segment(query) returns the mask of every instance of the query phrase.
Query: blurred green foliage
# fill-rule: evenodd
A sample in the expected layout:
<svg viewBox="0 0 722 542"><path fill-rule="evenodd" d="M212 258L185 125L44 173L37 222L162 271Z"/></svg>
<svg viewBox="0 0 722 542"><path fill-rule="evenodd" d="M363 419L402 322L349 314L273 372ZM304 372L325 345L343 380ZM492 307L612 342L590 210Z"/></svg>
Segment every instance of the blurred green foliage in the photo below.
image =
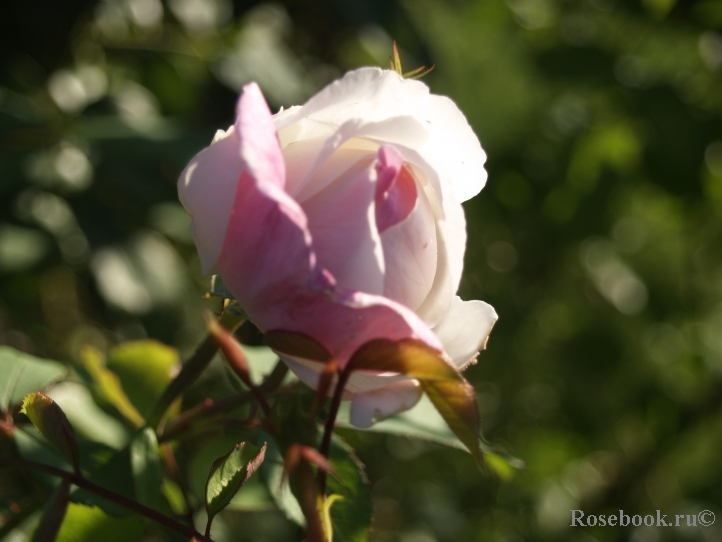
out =
<svg viewBox="0 0 722 542"><path fill-rule="evenodd" d="M3 2L0 19L0 342L37 356L63 360L82 376L83 350L90 345L103 354L121 341L150 337L177 347L185 359L203 335L201 294L208 290L190 236L188 218L176 200L175 180L190 157L232 122L235 97L244 82L258 80L273 109L297 104L344 71L361 65L387 65L392 39L398 40L405 67L437 64L425 80L434 93L450 95L468 117L488 155L488 187L466 205L469 237L461 297L488 300L501 316L485 351L466 374L477 389L487 438L528 463L509 481L481 475L465 453L401 437L342 431L366 466L375 504L373 540L395 542L500 541L720 540L722 526L689 529L570 527L570 508L592 513L694 513L709 508L722 520L722 472L718 454L722 446L722 145L722 0L288 0L274 4L221 0L129 0L55 2ZM272 507L238 508L222 512L214 525L219 542L301 539ZM95 405L85 389L67 381L56 395L78 433L92 432L113 448L127 444L126 429L97 406L80 429L71 404ZM185 396L188 402L227 395L233 390L218 365ZM184 460L186 469L208 445L227 450L235 442L219 427ZM135 519L103 517L105 533L144 533ZM69 514L87 519L100 511L71 504ZM15 490L9 483L0 489L4 512ZM256 345L258 333L244 328L245 341ZM124 378L138 377L131 363ZM141 411L143 398L129 397Z"/></svg>

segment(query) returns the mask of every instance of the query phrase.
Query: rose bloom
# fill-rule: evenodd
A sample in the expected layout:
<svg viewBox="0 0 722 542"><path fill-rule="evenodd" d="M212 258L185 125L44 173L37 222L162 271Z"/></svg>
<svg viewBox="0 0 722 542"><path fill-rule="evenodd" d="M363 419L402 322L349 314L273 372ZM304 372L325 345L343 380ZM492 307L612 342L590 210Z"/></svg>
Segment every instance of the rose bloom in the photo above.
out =
<svg viewBox="0 0 722 542"><path fill-rule="evenodd" d="M442 353L445 359L461 370L471 363L485 343L497 316L492 307L481 301L463 301L455 295L461 278L466 238L464 211L460 203L476 195L486 183L485 154L463 114L449 98L430 94L426 85L387 70L364 68L351 72L324 88L303 106L295 106L272 115L256 83L247 84L239 100L236 123L225 132L219 131L210 146L193 157L178 181L179 198L193 218L192 230L204 273L218 273L260 331L281 330L305 333L323 345L343 367L357 348L373 339L417 339ZM402 375L354 372L345 389L344 398L352 401L350 422L361 428L415 405L421 395L419 382ZM280 357L301 380L315 388L323 363L279 353Z"/></svg>

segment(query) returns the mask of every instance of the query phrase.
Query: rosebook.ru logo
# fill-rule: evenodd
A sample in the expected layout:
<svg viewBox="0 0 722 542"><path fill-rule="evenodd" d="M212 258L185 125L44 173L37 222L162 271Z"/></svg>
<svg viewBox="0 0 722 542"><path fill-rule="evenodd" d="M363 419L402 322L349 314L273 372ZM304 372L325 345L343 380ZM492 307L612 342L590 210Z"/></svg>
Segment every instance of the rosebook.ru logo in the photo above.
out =
<svg viewBox="0 0 722 542"><path fill-rule="evenodd" d="M693 527L700 526L705 527L713 525L715 521L715 514L707 509L695 514L662 514L660 510L656 510L656 515L630 515L619 509L619 514L601 515L587 515L581 510L571 510L571 527L616 526L624 527L631 526L639 527L643 525L649 527L655 526L660 527Z"/></svg>

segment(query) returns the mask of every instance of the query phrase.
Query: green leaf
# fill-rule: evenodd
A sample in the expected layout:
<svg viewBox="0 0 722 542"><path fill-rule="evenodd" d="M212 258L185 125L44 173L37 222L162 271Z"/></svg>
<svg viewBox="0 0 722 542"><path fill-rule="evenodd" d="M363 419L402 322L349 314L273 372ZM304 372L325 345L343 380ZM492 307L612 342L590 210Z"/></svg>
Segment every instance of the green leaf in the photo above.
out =
<svg viewBox="0 0 722 542"><path fill-rule="evenodd" d="M310 414L315 396L314 392L302 383L290 386L277 396L272 408L271 421L276 429L275 437L283 453L293 444L300 444L312 447L317 447L318 423Z"/></svg>
<svg viewBox="0 0 722 542"><path fill-rule="evenodd" d="M106 368L101 352L91 347L86 347L81 354L81 361L95 383L98 391L103 398L114 407L129 421L138 427L144 426L144 419L130 400L126 394L117 375Z"/></svg>
<svg viewBox="0 0 722 542"><path fill-rule="evenodd" d="M258 470L264 459L267 447L265 442L260 448L245 442L237 445L226 455L216 460L211 467L206 487L206 507L208 515L208 523L210 524L214 516L228 505L235 494L246 481Z"/></svg>
<svg viewBox="0 0 722 542"><path fill-rule="evenodd" d="M326 348L313 338L302 333L279 330L271 330L266 333L264 337L266 344L276 351L281 353L314 361L325 362L331 359L331 355Z"/></svg>
<svg viewBox="0 0 722 542"><path fill-rule="evenodd" d="M213 296L220 297L226 299L235 299L233 295L224 283L221 276L216 274L211 277L211 287L208 293Z"/></svg>
<svg viewBox="0 0 722 542"><path fill-rule="evenodd" d="M448 425L438 412L427 396L423 396L417 405L411 409L400 413L377 423L366 429L359 429L349 423L348 419L349 403L344 403L337 422L337 426L355 430L388 434L421 439L453 448L468 451L463 444L450 429Z"/></svg>
<svg viewBox="0 0 722 542"><path fill-rule="evenodd" d="M421 380L422 387L431 401L454 433L468 449L477 463L481 464L482 460L480 427L481 421L475 391L467 381L463 380L447 380L439 381Z"/></svg>
<svg viewBox="0 0 722 542"><path fill-rule="evenodd" d="M306 521L301 506L289 487L288 483L284 483L284 475L283 458L273 438L269 435L261 431L258 437L258 442L264 441L268 441L266 459L261 466L259 473L262 480L272 499L276 505L287 518L301 527L305 527Z"/></svg>
<svg viewBox="0 0 722 542"><path fill-rule="evenodd" d="M188 509L182 489L174 482L166 478L162 480L161 491L174 514L181 516L188 514Z"/></svg>
<svg viewBox="0 0 722 542"><path fill-rule="evenodd" d="M92 455L86 453L84 444L81 439L81 454L84 473L87 479L96 484L109 489L130 499L135 499L135 491L133 483L133 477L128 449L117 451L110 450L111 454L104 454L96 453ZM72 502L92 506L100 507L105 513L115 517L127 517L131 512L126 508L81 488L76 488L72 493L70 498Z"/></svg>
<svg viewBox="0 0 722 542"><path fill-rule="evenodd" d="M115 518L108 515L99 508L86 506L80 504L70 503L65 518L55 542L137 542L143 539L147 528L140 517L133 515L123 518Z"/></svg>
<svg viewBox="0 0 722 542"><path fill-rule="evenodd" d="M249 346L244 344L242 347L246 355L248 362L251 378L255 382L262 382L266 376L270 375L279 359L277 354L268 346ZM285 376L283 383L287 383L293 380L292 373L288 372Z"/></svg>
<svg viewBox="0 0 722 542"><path fill-rule="evenodd" d="M68 479L64 479L57 488L47 505L39 523L32 537L32 542L51 542L55 541L63 521L65 517L69 502L69 496L71 483Z"/></svg>
<svg viewBox="0 0 722 542"><path fill-rule="evenodd" d="M130 463L134 481L136 498L138 502L154 509L159 509L161 504L161 494L162 474L156 435L153 429L145 427L136 434L130 445Z"/></svg>
<svg viewBox="0 0 722 542"><path fill-rule="evenodd" d="M79 449L74 432L65 415L57 404L49 397L39 392L34 392L27 395L24 400L21 411L26 414L32 423L40 432L73 466L74 470L79 471L80 459Z"/></svg>
<svg viewBox="0 0 722 542"><path fill-rule="evenodd" d="M142 416L147 416L151 408L171 381L173 373L177 371L180 365L179 353L176 349L153 340L143 340L124 343L113 348L108 352L107 365L108 369L118 375L121 385L130 401Z"/></svg>
<svg viewBox="0 0 722 542"><path fill-rule="evenodd" d="M211 288L206 297L212 296L219 297L227 301L224 304L223 313L229 315L245 320L249 320L247 314L224 283L220 275L213 275L211 279Z"/></svg>
<svg viewBox="0 0 722 542"><path fill-rule="evenodd" d="M63 410L78 436L82 436L94 441L101 442L117 450L126 446L129 440L129 432L123 423L99 407L89 390L83 385L76 382L66 381L53 386L48 394Z"/></svg>
<svg viewBox="0 0 722 542"><path fill-rule="evenodd" d="M405 339L398 341L394 341L386 339L377 339L368 342L361 346L353 355L349 361L346 370L351 371L363 370L367 371L400 373L421 380L462 380L456 368L442 358L439 352L429 347L423 342L413 339Z"/></svg>
<svg viewBox="0 0 722 542"><path fill-rule="evenodd" d="M351 448L340 437L334 436L332 442L330 454L330 460L336 472L336 476L329 477L327 484L329 495L338 495L342 498L336 501L330 510L335 542L363 542L367 541L373 513L373 503L368 481L362 464L358 459Z"/></svg>
<svg viewBox="0 0 722 542"><path fill-rule="evenodd" d="M426 394L415 407L377 423L366 429L359 429L349 423L348 418L349 404L342 405L337 426L358 431L363 431L388 434L420 439L468 452L468 449L451 430L448 424L441 416ZM525 468L524 462L501 450L496 449L489 445L482 439L480 444L484 457L485 464L490 468L501 478L505 480L511 478L515 469Z"/></svg>
<svg viewBox="0 0 722 542"><path fill-rule="evenodd" d="M30 461L41 463L65 470L72 468L72 465L59 453L55 447L50 444L34 426L25 425L23 426L16 426L13 431L13 439L16 447L21 458ZM54 488L57 484L57 478L46 475L38 472L35 477L44 481L46 486Z"/></svg>
<svg viewBox="0 0 722 542"><path fill-rule="evenodd" d="M12 405L20 403L25 395L33 391L41 390L64 378L67 373L67 367L59 362L35 357L7 346L0 346L0 410L6 410Z"/></svg>

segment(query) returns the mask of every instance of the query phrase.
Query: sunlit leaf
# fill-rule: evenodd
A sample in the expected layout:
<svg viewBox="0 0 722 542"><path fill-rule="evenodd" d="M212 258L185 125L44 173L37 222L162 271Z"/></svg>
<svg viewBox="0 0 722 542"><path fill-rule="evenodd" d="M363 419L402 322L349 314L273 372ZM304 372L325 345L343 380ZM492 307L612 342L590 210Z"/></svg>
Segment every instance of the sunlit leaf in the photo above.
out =
<svg viewBox="0 0 722 542"><path fill-rule="evenodd" d="M472 386L465 380L446 380L440 381L422 380L421 385L425 392L440 414L448 424L454 433L469 450L476 461L480 464L482 457L480 442L480 427L481 421L475 392Z"/></svg>
<svg viewBox="0 0 722 542"><path fill-rule="evenodd" d="M65 381L53 386L47 393L62 409L71 423L77 435L106 444L117 450L122 448L128 443L129 433L125 425L119 420L105 411L97 404L88 388L78 382Z"/></svg>
<svg viewBox="0 0 722 542"><path fill-rule="evenodd" d="M81 356L81 360L84 366L94 381L98 391L103 398L114 407L128 420L138 427L144 426L144 421L143 417L129 399L122 386L119 377L114 373L106 368L102 355L98 350L88 347L83 350Z"/></svg>
<svg viewBox="0 0 722 542"><path fill-rule="evenodd" d="M25 395L33 391L39 391L60 380L67 374L67 368L59 362L35 357L8 346L0 346L0 410L7 410L9 406L20 403Z"/></svg>
<svg viewBox="0 0 722 542"><path fill-rule="evenodd" d="M21 412L25 413L33 424L41 433L73 466L75 470L79 470L80 462L80 453L73 429L61 409L52 399L40 392L34 392L27 395L24 399Z"/></svg>
<svg viewBox="0 0 722 542"><path fill-rule="evenodd" d="M181 488L174 482L166 478L162 480L161 491L174 514L181 516L186 515L188 512L187 504Z"/></svg>
<svg viewBox="0 0 722 542"><path fill-rule="evenodd" d="M123 518L115 518L108 515L99 508L80 504L70 503L66 515L57 538L55 542L132 542L142 540L147 528L139 516L133 515Z"/></svg>
<svg viewBox="0 0 722 542"><path fill-rule="evenodd" d="M161 501L161 492L162 474L157 440L155 432L150 427L145 427L137 433L130 445L130 461L135 488L136 499L141 503L151 508L159 509Z"/></svg>
<svg viewBox="0 0 722 542"><path fill-rule="evenodd" d="M154 403L160 396L171 380L173 372L178 370L180 363L179 353L176 349L153 340L143 340L123 343L109 350L107 360L107 369L118 375L122 387L128 398L142 416L146 416Z"/></svg>
<svg viewBox="0 0 722 542"><path fill-rule="evenodd" d="M235 494L248 479L258 470L264 459L267 447L265 442L260 448L246 442L238 444L226 455L216 460L211 467L206 487L206 506L209 524L215 515L228 505Z"/></svg>

